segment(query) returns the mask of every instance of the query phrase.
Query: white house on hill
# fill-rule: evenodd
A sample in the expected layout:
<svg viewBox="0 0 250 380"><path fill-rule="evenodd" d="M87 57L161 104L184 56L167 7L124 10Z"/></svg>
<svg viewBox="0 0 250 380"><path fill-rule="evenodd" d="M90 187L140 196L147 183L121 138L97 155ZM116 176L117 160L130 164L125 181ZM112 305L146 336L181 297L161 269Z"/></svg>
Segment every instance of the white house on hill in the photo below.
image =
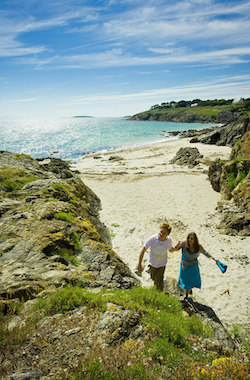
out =
<svg viewBox="0 0 250 380"><path fill-rule="evenodd" d="M245 101L241 98L237 98L233 100L232 104L237 104L242 105L244 102Z"/></svg>

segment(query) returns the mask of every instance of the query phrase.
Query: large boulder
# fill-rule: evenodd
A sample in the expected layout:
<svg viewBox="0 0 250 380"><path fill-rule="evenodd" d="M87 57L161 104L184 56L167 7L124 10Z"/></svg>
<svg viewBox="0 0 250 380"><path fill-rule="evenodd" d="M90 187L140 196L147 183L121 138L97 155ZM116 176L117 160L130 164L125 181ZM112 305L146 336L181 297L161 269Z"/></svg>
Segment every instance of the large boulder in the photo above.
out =
<svg viewBox="0 0 250 380"><path fill-rule="evenodd" d="M180 148L178 152L177 152L175 156L170 162L175 164L182 165L186 165L190 168L191 168L199 164L200 163L200 159L203 157L200 153L197 148L187 147L183 148Z"/></svg>
<svg viewBox="0 0 250 380"><path fill-rule="evenodd" d="M209 167L208 174L209 179L211 183L212 187L216 192L220 192L221 188L221 177L223 165L223 162L218 158L213 161Z"/></svg>

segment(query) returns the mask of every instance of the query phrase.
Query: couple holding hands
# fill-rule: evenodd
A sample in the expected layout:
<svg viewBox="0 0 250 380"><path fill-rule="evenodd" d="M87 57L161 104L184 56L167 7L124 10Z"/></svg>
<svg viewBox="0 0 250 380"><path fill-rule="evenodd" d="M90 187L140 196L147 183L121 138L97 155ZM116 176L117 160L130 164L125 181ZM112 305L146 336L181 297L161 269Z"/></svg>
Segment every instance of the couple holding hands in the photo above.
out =
<svg viewBox="0 0 250 380"><path fill-rule="evenodd" d="M182 253L179 276L178 283L186 292L185 299L192 291L192 287L201 288L201 280L198 262L198 256L202 253L208 258L213 259L219 267L218 263L223 264L209 254L199 243L197 235L193 232L189 233L185 241L179 241L173 248L172 244L172 240L169 236L172 227L167 223L161 223L159 233L152 236L147 240L141 250L137 270L141 275L142 269L142 262L145 252L148 248L150 249L149 256L149 273L157 289L161 291L163 290L163 279L166 265L168 258L168 251L171 252L182 249Z"/></svg>

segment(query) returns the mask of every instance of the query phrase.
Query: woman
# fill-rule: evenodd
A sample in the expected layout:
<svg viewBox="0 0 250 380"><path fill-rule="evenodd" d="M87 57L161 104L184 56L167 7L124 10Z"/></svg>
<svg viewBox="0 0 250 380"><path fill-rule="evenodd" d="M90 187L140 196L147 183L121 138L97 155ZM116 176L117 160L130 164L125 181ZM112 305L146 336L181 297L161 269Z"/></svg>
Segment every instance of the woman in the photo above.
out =
<svg viewBox="0 0 250 380"><path fill-rule="evenodd" d="M207 257L212 259L217 262L218 260L212 257L209 253L205 251L203 247L199 244L197 236L194 232L188 234L186 241L178 242L175 249L179 249L182 248L182 254L180 268L179 278L178 283L182 289L185 289L186 294L185 299L189 297L187 296L192 293L191 289L195 287L197 288L201 288L201 280L199 267L198 262L198 256L202 253Z"/></svg>

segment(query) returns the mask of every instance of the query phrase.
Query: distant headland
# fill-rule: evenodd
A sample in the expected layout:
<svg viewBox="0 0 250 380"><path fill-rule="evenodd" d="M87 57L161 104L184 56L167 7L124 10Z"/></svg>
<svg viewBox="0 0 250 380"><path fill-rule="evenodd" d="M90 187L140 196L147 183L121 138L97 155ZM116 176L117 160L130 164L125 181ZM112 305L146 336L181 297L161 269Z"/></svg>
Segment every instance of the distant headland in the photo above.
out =
<svg viewBox="0 0 250 380"><path fill-rule="evenodd" d="M78 115L80 116L73 116L73 118L93 118L93 116L84 116Z"/></svg>
<svg viewBox="0 0 250 380"><path fill-rule="evenodd" d="M160 104L153 105L150 110L139 113L129 118L129 120L159 121L194 123L225 123L233 121L238 116L241 114L246 114L250 113L250 98L245 99L241 98L234 99L224 100L226 99L205 100L195 99L191 101L182 100L178 102L173 101L169 102L164 102Z"/></svg>

